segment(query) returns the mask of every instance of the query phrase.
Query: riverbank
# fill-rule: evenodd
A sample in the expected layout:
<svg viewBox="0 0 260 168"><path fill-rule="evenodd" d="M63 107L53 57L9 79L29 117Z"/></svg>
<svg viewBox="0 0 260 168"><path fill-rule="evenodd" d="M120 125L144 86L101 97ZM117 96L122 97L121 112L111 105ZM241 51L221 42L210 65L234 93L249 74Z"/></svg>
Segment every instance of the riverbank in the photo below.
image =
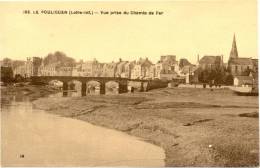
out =
<svg viewBox="0 0 260 168"><path fill-rule="evenodd" d="M31 85L17 86L10 85L8 86L1 86L1 104L8 102L11 99L15 97L15 98L19 100L20 99L26 98L30 100L36 100L37 98L44 97L48 96L48 95L56 93L60 91L56 88L49 86Z"/></svg>
<svg viewBox="0 0 260 168"><path fill-rule="evenodd" d="M35 107L51 113L82 120L93 124L118 130L142 138L163 148L166 153L166 166L255 166L259 165L258 122L258 97L249 97L237 96L227 89L220 89L212 91L208 89L176 88L166 88L146 92L130 94L114 95L93 95L84 97L48 98L41 98L33 102Z"/></svg>

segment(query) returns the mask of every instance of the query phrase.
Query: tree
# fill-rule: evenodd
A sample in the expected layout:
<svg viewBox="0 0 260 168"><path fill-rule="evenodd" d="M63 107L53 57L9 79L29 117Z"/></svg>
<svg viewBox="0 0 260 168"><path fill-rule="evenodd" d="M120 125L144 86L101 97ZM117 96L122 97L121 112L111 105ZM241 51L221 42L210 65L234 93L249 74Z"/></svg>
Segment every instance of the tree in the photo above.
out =
<svg viewBox="0 0 260 168"><path fill-rule="evenodd" d="M227 74L226 78L225 79L225 84L228 85L233 85L233 81L234 79L232 75L231 74Z"/></svg>
<svg viewBox="0 0 260 168"><path fill-rule="evenodd" d="M66 56L66 54L62 52L58 51L57 50L54 54L50 53L45 57L43 61L44 65L48 65L54 63L56 63L58 67L63 66L67 66L71 67L75 65L75 60L73 58Z"/></svg>
<svg viewBox="0 0 260 168"><path fill-rule="evenodd" d="M205 70L200 69L199 68L198 77L199 82L206 83L210 83L214 84L213 83L218 85L219 84L224 84L225 82L224 80L226 75L225 74L225 69L220 67L215 68L217 69L203 69Z"/></svg>
<svg viewBox="0 0 260 168"><path fill-rule="evenodd" d="M12 65L12 60L9 58L4 58L3 61L3 66L7 67L11 67Z"/></svg>
<svg viewBox="0 0 260 168"><path fill-rule="evenodd" d="M202 70L201 68L199 71L198 78L199 82L206 83L210 82L209 81L210 72L206 69Z"/></svg>
<svg viewBox="0 0 260 168"><path fill-rule="evenodd" d="M13 71L11 67L1 67L1 81L6 82L4 83L9 83L13 81Z"/></svg>
<svg viewBox="0 0 260 168"><path fill-rule="evenodd" d="M16 74L14 78L14 81L17 82L23 82L24 80L24 79L20 74Z"/></svg>

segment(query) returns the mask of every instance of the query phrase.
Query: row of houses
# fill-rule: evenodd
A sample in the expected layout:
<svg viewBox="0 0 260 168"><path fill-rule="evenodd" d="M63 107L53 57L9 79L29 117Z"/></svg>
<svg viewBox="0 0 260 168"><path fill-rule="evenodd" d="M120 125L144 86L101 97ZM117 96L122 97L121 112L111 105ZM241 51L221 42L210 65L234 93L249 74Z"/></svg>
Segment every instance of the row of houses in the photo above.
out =
<svg viewBox="0 0 260 168"><path fill-rule="evenodd" d="M141 58L136 61L123 61L120 58L118 62L105 63L101 63L96 60L83 62L83 61L78 62L74 67L59 66L59 64L55 62L47 65L44 65L42 60L40 64L39 62L40 58L36 57L31 58L27 58L23 65L18 66L13 70L15 75L20 75L24 77L37 76L80 76L103 77L116 77L136 79L163 79L170 80L176 78L181 77L186 79L189 76L195 75L197 69L199 68L203 70L212 70L220 68L226 68L230 69L231 74L235 76L247 76L246 72L249 70L254 72L258 71L258 60L256 59L235 57L231 56L227 65L223 61L223 56L212 56L206 55L200 59L198 55L198 60L196 65L191 64L187 59L180 59L178 62L175 55L167 55L165 56L161 56L160 60L154 65L148 58ZM38 59L38 65L36 62Z"/></svg>
<svg viewBox="0 0 260 168"><path fill-rule="evenodd" d="M181 73L178 62L175 55L169 55L165 56L161 56L161 60L154 64L147 58L141 58L136 61L124 61L120 58L118 62L105 63L101 63L96 60L83 62L83 61L79 62L73 67L60 67L55 63L47 65L41 64L38 69L38 76L76 76L107 77L116 77L136 79L165 79L170 80L175 77L182 74ZM189 65L193 65L190 62Z"/></svg>
<svg viewBox="0 0 260 168"><path fill-rule="evenodd" d="M170 80L174 78L182 76L184 79L189 73L190 75L190 70L194 71L196 66L191 64L186 59L182 59L178 62L175 55L164 55L166 56L161 56L160 60L154 65L148 58L141 58L136 61L124 61L120 58L118 62L104 63L99 62L95 59L91 61L85 61L87 62L80 61L74 66L60 66L60 64L55 62L45 65L42 60L42 59L38 57L28 58L22 65L18 66L13 69L14 76L19 75L23 77L28 78L32 76L69 76L104 77L116 77L136 79L155 79Z"/></svg>

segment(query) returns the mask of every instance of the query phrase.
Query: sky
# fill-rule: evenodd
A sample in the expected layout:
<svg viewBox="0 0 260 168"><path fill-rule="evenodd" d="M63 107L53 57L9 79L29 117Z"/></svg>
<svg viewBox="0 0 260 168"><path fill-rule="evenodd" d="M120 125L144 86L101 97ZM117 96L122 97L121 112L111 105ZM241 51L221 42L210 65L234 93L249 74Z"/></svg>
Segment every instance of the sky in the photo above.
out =
<svg viewBox="0 0 260 168"><path fill-rule="evenodd" d="M206 55L224 55L224 61L227 61L230 53L234 32L236 36L239 57L248 57L257 58L257 9L256 0L176 0L178 1L128 2L0 2L0 53L1 59L5 57L23 60L32 56L44 57L49 53L60 51L77 60L92 60L95 58L101 62L105 62L118 61L120 57L124 60L135 60L141 57L147 57L154 63L159 60L161 55L176 55L177 59L186 58L192 63L196 63L198 53L200 58ZM103 11L159 11L164 13L160 15L79 15L23 14L23 10L69 10L73 11L78 10L89 10L98 12Z"/></svg>

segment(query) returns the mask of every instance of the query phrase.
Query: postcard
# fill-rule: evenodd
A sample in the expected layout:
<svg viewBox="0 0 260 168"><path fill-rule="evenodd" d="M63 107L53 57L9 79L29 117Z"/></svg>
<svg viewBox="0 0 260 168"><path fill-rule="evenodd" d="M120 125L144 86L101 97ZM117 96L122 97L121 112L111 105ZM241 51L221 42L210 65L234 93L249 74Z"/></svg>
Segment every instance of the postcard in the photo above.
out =
<svg viewBox="0 0 260 168"><path fill-rule="evenodd" d="M42 2L30 1L0 1L0 20L1 110L1 165L5 167L120 167L253 167L259 167L259 120L257 30L257 0L174 0L170 1L49 1Z"/></svg>

